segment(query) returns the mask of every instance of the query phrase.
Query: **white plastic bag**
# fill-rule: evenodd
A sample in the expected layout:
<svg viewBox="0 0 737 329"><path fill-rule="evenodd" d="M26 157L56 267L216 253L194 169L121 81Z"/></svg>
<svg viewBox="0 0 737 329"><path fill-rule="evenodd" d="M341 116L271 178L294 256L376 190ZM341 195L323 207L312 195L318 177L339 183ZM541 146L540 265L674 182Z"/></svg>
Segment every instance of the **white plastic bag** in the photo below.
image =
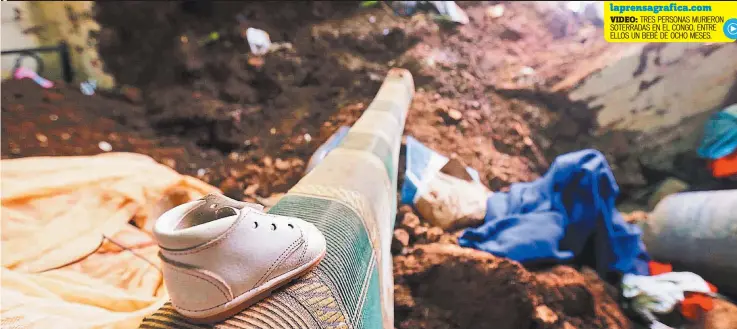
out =
<svg viewBox="0 0 737 329"><path fill-rule="evenodd" d="M246 34L250 49L253 54L258 56L265 55L269 50L271 43L270 38L268 33L262 30L253 28L247 28Z"/></svg>

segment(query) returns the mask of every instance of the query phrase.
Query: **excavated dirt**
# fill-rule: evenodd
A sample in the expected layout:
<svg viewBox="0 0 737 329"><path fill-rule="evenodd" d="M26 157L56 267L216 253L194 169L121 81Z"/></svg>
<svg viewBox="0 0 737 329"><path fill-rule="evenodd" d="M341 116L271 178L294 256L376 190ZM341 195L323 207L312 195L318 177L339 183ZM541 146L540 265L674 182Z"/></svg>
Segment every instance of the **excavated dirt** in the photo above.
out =
<svg viewBox="0 0 737 329"><path fill-rule="evenodd" d="M430 226L416 215L409 206L401 206L398 212L396 228L392 245L394 257L395 293L395 327L402 328L475 328L490 324L497 328L631 328L630 322L617 305L617 290L601 280L593 270L584 267L580 272L568 266L560 266L532 271L526 269L516 262L471 249L459 247L456 243L457 234L443 232L440 228Z"/></svg>
<svg viewBox="0 0 737 329"><path fill-rule="evenodd" d="M527 271L517 263L482 252L447 244L431 244L416 248L408 255L395 257L395 315L398 319L397 328L476 328L485 324L492 324L497 328L629 328L629 322L614 305L614 300L606 291L594 272L588 269L580 273L568 267L558 266L548 272L535 274ZM438 285L437 282L455 282L453 285Z"/></svg>
<svg viewBox="0 0 737 329"><path fill-rule="evenodd" d="M457 157L478 170L493 191L536 178L565 147L552 142L559 131L585 139L591 127L593 114L581 115L585 110L546 89L565 79L581 62L611 50L596 28L584 18L554 6L505 3L502 17L494 17L493 2L463 2L472 22L467 26L447 27L422 14L409 18L395 16L387 7L361 8L354 2L259 2L99 2L95 14L102 27L96 39L105 66L126 89L84 97L75 86L60 84L46 91L29 81L10 81L2 83L2 157L7 158L46 155L101 154L100 142L109 143L113 151L130 151L148 154L163 163L215 185L231 197L252 200L285 191L301 177L310 154L340 126L352 124L367 106L390 66L410 68L418 89L407 120L406 132L441 153ZM396 328L600 328L630 328L630 324L614 301L616 293L591 271L563 266L531 272L512 261L455 246L455 235L427 225L406 206L399 209L394 244ZM249 27L265 29L282 47L261 58L250 55L243 31ZM533 96L509 91L530 90ZM216 31L218 40L206 41Z"/></svg>

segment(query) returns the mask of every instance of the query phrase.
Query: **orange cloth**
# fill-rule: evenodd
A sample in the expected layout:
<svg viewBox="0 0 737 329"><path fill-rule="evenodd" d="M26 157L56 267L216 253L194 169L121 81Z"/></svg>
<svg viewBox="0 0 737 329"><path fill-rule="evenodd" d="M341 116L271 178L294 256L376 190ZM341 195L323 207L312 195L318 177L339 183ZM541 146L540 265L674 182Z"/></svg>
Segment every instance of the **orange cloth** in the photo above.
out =
<svg viewBox="0 0 737 329"><path fill-rule="evenodd" d="M0 327L16 329L62 329L135 328L144 317L154 312L168 300L158 266L158 247L152 239L149 229L159 214L170 207L218 190L192 177L184 176L144 155L129 153L108 153L96 156L64 157L34 157L1 161L2 191L0 198L2 254Z"/></svg>
<svg viewBox="0 0 737 329"><path fill-rule="evenodd" d="M721 158L711 161L709 165L711 170L714 177L722 178L727 177L734 175L737 175L737 150L731 154Z"/></svg>
<svg viewBox="0 0 737 329"><path fill-rule="evenodd" d="M672 272L672 265L664 263L660 263L655 261L650 261L648 265L649 265L650 275L658 275L660 274Z"/></svg>
<svg viewBox="0 0 737 329"><path fill-rule="evenodd" d="M686 292L684 302L683 300L679 306L680 313L686 318L693 321L700 319L704 314L714 308L713 298L704 294L692 292ZM672 272L672 265L653 261L649 262L650 275L655 275ZM709 287L712 292L717 292L717 288L707 281Z"/></svg>

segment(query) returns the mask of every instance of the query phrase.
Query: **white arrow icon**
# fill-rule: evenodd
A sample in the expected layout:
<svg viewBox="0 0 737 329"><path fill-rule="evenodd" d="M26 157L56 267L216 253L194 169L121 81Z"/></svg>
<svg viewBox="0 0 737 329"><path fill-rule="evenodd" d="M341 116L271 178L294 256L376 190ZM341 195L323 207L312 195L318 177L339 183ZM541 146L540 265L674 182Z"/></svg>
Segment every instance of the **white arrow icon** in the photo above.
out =
<svg viewBox="0 0 737 329"><path fill-rule="evenodd" d="M729 32L732 33L736 33L737 31L737 24L730 24L729 27Z"/></svg>

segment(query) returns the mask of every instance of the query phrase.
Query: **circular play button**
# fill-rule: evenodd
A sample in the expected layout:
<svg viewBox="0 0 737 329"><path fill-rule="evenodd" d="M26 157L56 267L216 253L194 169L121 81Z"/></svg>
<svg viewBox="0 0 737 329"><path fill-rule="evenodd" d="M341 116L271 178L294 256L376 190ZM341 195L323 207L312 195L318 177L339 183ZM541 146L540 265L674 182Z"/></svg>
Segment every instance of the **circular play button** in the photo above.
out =
<svg viewBox="0 0 737 329"><path fill-rule="evenodd" d="M726 36L731 39L737 39L737 18L731 18L724 23L723 30Z"/></svg>

